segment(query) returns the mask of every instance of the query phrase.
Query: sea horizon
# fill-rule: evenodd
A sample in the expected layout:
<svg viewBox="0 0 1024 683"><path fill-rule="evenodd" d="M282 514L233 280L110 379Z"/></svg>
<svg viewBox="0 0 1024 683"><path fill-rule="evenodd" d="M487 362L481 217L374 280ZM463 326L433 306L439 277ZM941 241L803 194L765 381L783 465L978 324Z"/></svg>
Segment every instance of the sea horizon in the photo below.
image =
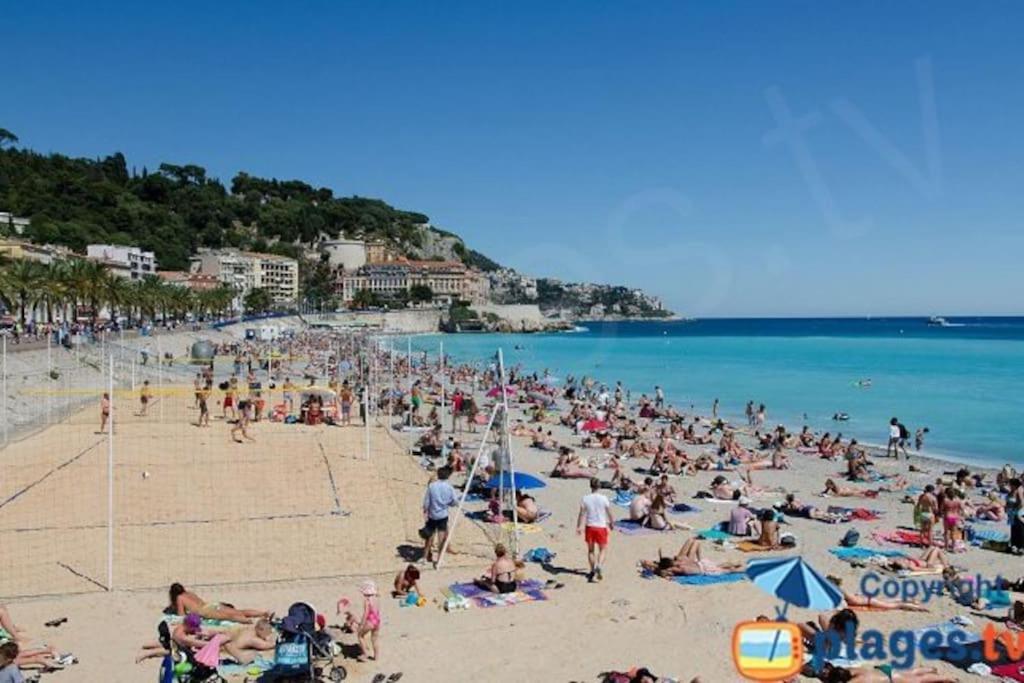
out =
<svg viewBox="0 0 1024 683"><path fill-rule="evenodd" d="M557 377L589 375L611 386L621 380L635 401L641 394L652 395L655 383L663 386L667 401L683 411L709 415L714 398L720 399L720 416L741 423L746 400L768 406L768 429L779 423L794 431L806 425L819 432L839 433L869 446L885 447L889 417L899 417L911 430L929 427L920 456L992 467L1008 462L1022 463L1014 419L1024 413L1024 397L1013 379L1024 377L1024 316L949 316L950 327L929 326L926 318L709 318L690 321L580 321L574 333L425 335L413 338L413 349L435 355L442 340L446 354L459 361L482 361L502 347L507 363L531 372L548 370ZM831 419L844 412L848 420Z"/></svg>

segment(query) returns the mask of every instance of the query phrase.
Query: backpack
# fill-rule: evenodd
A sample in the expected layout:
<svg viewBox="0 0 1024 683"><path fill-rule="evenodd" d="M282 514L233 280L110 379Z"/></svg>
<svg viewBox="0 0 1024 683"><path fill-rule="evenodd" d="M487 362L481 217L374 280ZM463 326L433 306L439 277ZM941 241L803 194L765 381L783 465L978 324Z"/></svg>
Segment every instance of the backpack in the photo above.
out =
<svg viewBox="0 0 1024 683"><path fill-rule="evenodd" d="M860 536L859 532L854 529L849 529L839 542L839 545L843 547L855 547L859 542Z"/></svg>

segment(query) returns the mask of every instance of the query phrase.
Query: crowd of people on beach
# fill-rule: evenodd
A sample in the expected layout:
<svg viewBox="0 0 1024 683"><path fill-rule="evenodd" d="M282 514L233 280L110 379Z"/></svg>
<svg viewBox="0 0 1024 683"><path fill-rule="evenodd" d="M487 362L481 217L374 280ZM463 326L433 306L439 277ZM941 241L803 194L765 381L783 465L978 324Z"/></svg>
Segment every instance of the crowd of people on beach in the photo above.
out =
<svg viewBox="0 0 1024 683"><path fill-rule="evenodd" d="M957 585L956 554L968 551L973 521L1007 526L1006 541L985 547L1024 554L1024 488L1019 475L1009 464L993 476L963 468L935 474L915 462L898 474L889 467L908 455L909 431L894 417L887 451L873 450L841 434L768 425L766 404L748 401L742 426L730 423L716 398L708 414L674 408L660 386L637 396L620 382L610 386L590 376L555 379L549 373L454 361L393 353L358 336L307 331L270 341L243 340L213 345L214 362L203 365L192 380L197 428L210 427L212 411L230 426L230 438L242 443L255 440L254 423L344 426L367 420L366 407L385 418L386 427L413 437L415 457L426 471L419 559L395 568L392 597L404 604L423 604L421 568L439 565L451 545L455 512L472 492L487 504L480 519L498 525L491 559L469 583L494 596L516 595L528 578L529 565L519 554L515 537L500 538L509 524L538 524L548 514L527 490L500 493L488 483L508 470L507 439L550 456L549 477L579 488L578 513L570 522L581 539L580 572L588 583L605 582L616 529L633 528L669 533L690 531L674 553L635 558L638 574L654 578L715 577L743 572L746 563L738 559L711 559L707 546L756 552L799 548L801 524L845 525L876 513L858 505L885 497L907 504L920 556L885 556L877 566L888 571L934 573ZM282 635L282 621L267 609L239 608L222 601L208 601L177 582L169 588L168 638L144 643L138 662L184 651L190 659L229 660L245 667L273 652ZM361 611L346 598L337 602L338 625L316 614L314 629L334 643L351 634L360 660L380 660L384 611L374 580L360 583ZM828 577L844 598L838 611L821 615L804 633L811 648L816 630L858 627L858 610L921 612L927 607L911 600L885 600L844 589L840 577ZM34 648L0 606L0 666L57 668L72 662L53 647ZM832 463L840 470L823 480L816 498L772 484L773 477L810 459ZM825 681L880 681L872 668L833 665L804 674ZM679 516L703 500L724 511L716 529L696 531ZM953 679L931 668L894 672L891 679L911 683L936 683ZM643 667L602 674L610 681L662 681ZM158 395L147 380L138 387L138 417L145 418ZM1024 602L1010 604L1007 621L1024 629ZM111 397L101 399L100 431L111 428ZM832 499L850 499L855 508L826 505ZM562 588L553 578L544 587Z"/></svg>

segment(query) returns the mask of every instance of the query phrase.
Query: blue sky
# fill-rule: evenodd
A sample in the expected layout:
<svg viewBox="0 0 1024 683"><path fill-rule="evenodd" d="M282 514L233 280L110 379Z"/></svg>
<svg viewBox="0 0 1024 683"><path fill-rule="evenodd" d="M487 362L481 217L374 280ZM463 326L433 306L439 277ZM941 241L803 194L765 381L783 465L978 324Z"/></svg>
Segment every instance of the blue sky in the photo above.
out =
<svg viewBox="0 0 1024 683"><path fill-rule="evenodd" d="M491 257L532 274L627 284L649 289L685 315L1022 314L1024 181L1024 50L1020 36L1022 3L470 2L21 3L5 1L0 74L0 123L34 149L97 157L120 149L138 169L165 161L199 163L227 182L239 170L281 178L299 178L349 194L380 197L401 208L421 211ZM787 110L796 124L781 133Z"/></svg>

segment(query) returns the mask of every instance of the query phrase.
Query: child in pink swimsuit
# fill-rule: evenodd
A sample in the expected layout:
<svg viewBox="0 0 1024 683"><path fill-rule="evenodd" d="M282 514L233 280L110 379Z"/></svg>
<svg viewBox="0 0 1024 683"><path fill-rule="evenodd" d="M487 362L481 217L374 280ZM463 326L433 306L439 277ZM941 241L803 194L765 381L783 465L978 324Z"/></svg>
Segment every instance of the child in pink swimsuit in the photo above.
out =
<svg viewBox="0 0 1024 683"><path fill-rule="evenodd" d="M373 660L379 659L380 653L378 640L381 623L381 618L379 608L377 587L374 581L368 580L361 585L361 592L364 597L364 607L363 618L358 630L358 637L362 653L359 661L365 661L367 657ZM373 655L369 656L368 652L372 649Z"/></svg>

